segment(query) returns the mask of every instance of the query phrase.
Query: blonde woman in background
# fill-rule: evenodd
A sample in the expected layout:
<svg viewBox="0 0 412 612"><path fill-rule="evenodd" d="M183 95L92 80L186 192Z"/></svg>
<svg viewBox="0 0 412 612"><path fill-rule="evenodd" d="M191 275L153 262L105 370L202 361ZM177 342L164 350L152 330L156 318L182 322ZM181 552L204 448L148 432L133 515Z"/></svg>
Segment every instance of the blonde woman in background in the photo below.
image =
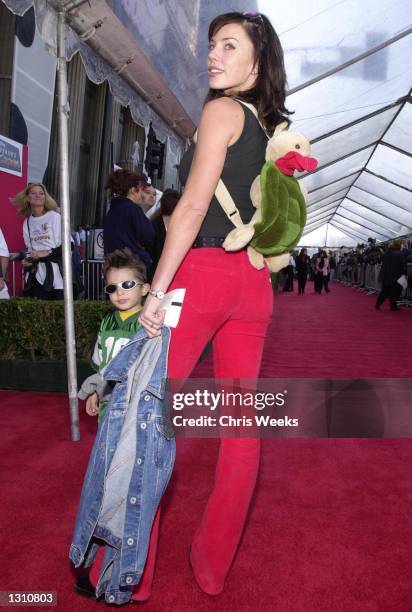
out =
<svg viewBox="0 0 412 612"><path fill-rule="evenodd" d="M40 183L29 183L25 189L12 198L11 202L18 208L18 213L26 217L23 224L23 237L28 253L22 265L26 268L24 293L26 296L49 300L58 300L63 298L62 258L61 239L61 219L56 202L50 195L44 185Z"/></svg>

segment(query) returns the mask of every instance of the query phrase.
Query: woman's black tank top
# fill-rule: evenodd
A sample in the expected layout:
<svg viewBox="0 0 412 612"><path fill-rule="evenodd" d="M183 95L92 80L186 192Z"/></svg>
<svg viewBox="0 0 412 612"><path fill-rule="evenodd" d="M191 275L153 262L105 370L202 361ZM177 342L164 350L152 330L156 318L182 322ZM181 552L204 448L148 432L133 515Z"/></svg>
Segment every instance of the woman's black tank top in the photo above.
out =
<svg viewBox="0 0 412 612"><path fill-rule="evenodd" d="M221 178L235 202L244 223L248 223L252 217L255 210L250 198L250 190L253 180L258 176L265 161L265 153L267 142L267 138L255 116L249 109L241 105L245 115L244 127L239 139L228 148ZM229 220L217 199L213 196L211 203L198 235L198 237L224 237L235 227ZM194 153L195 144L192 144L182 157L179 169L180 182L184 185L188 177Z"/></svg>

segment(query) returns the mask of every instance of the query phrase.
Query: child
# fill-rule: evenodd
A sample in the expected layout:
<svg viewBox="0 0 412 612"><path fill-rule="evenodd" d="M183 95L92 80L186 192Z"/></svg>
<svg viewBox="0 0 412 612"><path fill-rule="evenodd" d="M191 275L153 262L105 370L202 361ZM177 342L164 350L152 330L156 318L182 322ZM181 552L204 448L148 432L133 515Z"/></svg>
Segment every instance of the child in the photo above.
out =
<svg viewBox="0 0 412 612"><path fill-rule="evenodd" d="M107 314L103 319L101 323L92 359L92 365L99 374L136 333L141 326L138 318L139 312L142 307L142 299L149 291L150 285L146 283L146 269L144 265L128 248L117 250L107 256L103 268L103 274L105 285L104 289L115 309ZM95 377L90 377L83 384L79 397L84 400L87 396L86 407L86 413L92 416L98 415L99 423L102 419L107 404L106 400L99 401L99 395L97 391L91 392L93 387L90 380Z"/></svg>

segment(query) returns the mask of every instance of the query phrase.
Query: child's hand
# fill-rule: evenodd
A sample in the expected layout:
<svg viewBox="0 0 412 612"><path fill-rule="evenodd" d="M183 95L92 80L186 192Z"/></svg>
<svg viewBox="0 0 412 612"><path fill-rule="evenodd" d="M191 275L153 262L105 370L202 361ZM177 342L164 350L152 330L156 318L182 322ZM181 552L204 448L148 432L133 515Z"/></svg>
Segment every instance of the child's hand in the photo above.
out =
<svg viewBox="0 0 412 612"><path fill-rule="evenodd" d="M86 403L86 413L91 416L95 416L98 414L99 410L99 400L98 396L96 392L95 392L87 398Z"/></svg>

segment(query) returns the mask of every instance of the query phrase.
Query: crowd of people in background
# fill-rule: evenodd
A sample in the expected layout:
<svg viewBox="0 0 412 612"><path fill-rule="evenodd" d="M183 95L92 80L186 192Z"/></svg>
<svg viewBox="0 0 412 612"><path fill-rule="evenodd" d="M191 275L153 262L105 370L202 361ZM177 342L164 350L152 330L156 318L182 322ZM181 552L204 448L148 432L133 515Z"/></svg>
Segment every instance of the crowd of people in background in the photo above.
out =
<svg viewBox="0 0 412 612"><path fill-rule="evenodd" d="M104 251L105 255L119 249L127 248L142 261L146 268L149 281L152 277L162 250L170 217L180 198L180 193L173 189L166 189L157 203L158 192L145 175L123 169L119 169L111 173L106 182L106 191L110 206L104 220ZM10 199L17 209L17 214L24 216L22 237L26 248L12 257L22 260L24 273L24 296L50 300L63 300L63 280L61 223L60 210L56 202L42 183L29 183L26 188ZM81 263L87 256L87 243L90 226L77 225L72 232L72 261L74 298L82 296ZM7 273L10 255L4 236L0 228L0 299L8 299Z"/></svg>
<svg viewBox="0 0 412 612"><path fill-rule="evenodd" d="M129 248L146 266L149 283L153 275L162 251L170 218L182 194L173 189L165 189L161 197L145 175L118 168L108 176L105 187L110 206L104 221L104 255L119 249ZM353 272L364 266L379 264L381 268L380 283L382 288L376 305L377 310L387 297L390 301L392 311L397 309L396 303L402 291L397 279L404 274L410 287L412 279L407 277L407 264L412 262L412 250L401 240L377 244L375 239L369 238L367 244L360 244L352 250L342 248L334 251L320 248L310 256L306 247L290 254L288 265L282 270L279 287L285 292L294 292L294 281L297 280L297 293L302 296L307 289L307 280L313 281L313 291L318 294L329 293L339 265L340 279L348 282L353 276ZM63 298L62 258L59 207L42 183L29 183L26 188L11 199L20 214L25 217L23 224L23 238L26 249L17 256L22 259L25 273L24 295L51 300ZM81 295L77 286L81 285L81 261L87 258L87 237L91 227L77 225L72 234L72 255L76 298ZM0 229L0 299L8 299L7 274L9 253L5 239Z"/></svg>
<svg viewBox="0 0 412 612"><path fill-rule="evenodd" d="M402 288L412 287L412 275L408 273L407 263L412 263L412 248L408 247L406 242L402 240L395 240L387 243L377 244L375 240L370 238L367 245L359 244L356 248L351 250L342 248L335 251L320 248L309 257L307 248L303 248L290 254L288 265L282 269L279 286L284 292L294 291L294 279L298 281L298 295L304 295L308 280L313 281L313 291L318 294L330 292L330 284L336 277L338 266L340 279L348 283L355 278L362 268L364 272L365 267L379 265L379 273L378 278L380 289L376 305L377 311L388 297L392 310L399 310L397 303L402 293ZM403 277L405 279L401 285L399 279Z"/></svg>
<svg viewBox="0 0 412 612"><path fill-rule="evenodd" d="M283 276L281 280L284 292L294 291L294 279L296 275L298 282L298 295L304 295L307 281L307 279L313 280L315 293L321 294L323 289L325 293L330 293L329 283L333 278L337 263L337 259L335 255L324 249L319 248L317 252L311 258L308 254L306 248L302 248L299 253L291 253L289 259L288 265L281 271Z"/></svg>

